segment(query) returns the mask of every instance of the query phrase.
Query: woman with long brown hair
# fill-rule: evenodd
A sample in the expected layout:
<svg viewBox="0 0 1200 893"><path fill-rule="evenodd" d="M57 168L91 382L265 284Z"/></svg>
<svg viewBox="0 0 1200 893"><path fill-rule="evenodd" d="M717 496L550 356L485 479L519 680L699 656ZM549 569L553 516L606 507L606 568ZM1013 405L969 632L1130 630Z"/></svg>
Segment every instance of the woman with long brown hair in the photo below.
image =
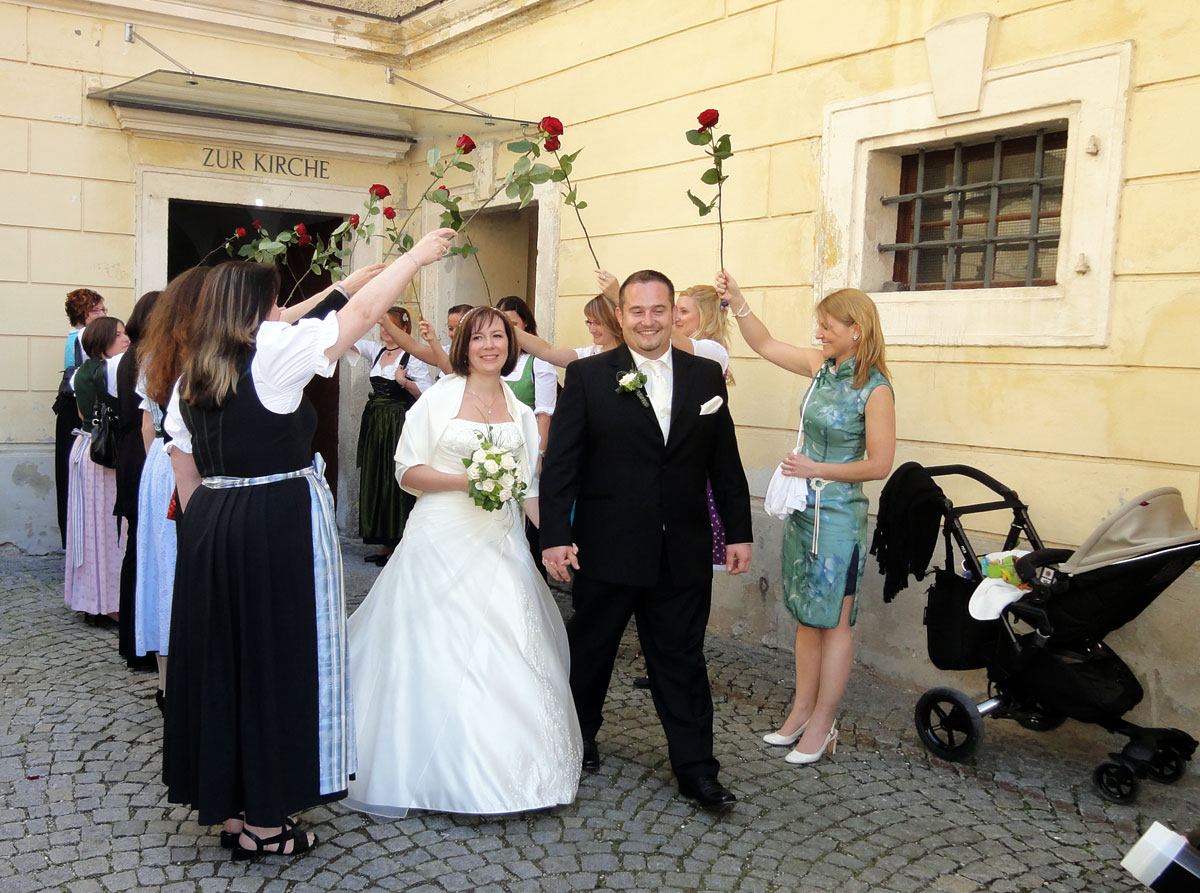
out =
<svg viewBox="0 0 1200 893"><path fill-rule="evenodd" d="M137 565L134 612L134 648L136 655L157 655L158 681L156 701L163 708L177 545L176 522L167 515L175 485L175 475L165 446L169 441L162 423L174 383L178 379L186 349L192 316L209 267L186 270L171 280L147 322L147 331L138 344L141 437L147 453L138 492Z"/></svg>
<svg viewBox="0 0 1200 893"><path fill-rule="evenodd" d="M754 313L732 277L722 271L717 280L717 291L727 296L745 342L764 359L786 370L813 379L802 404L798 447L784 457L781 466L783 476L806 479L808 492L802 508L787 513L783 538L782 565L785 605L799 623L795 643L795 696L788 715L778 730L763 737L767 744L796 747L784 757L789 763L811 764L836 748L836 715L853 661L852 628L856 618L859 591L866 560L867 499L861 483L888 477L895 454L895 417L894 400L878 312L870 297L858 289L841 289L826 296L815 309L820 350L777 341Z"/></svg>
<svg viewBox="0 0 1200 893"><path fill-rule="evenodd" d="M316 837L297 828L290 816L300 810L344 797L355 763L346 688L345 611L340 552L331 494L322 475L324 462L311 454L317 414L302 392L314 375L331 376L339 359L401 295L420 267L443 258L454 230L440 229L429 234L363 286L337 312L291 325L278 320L279 273L273 265L229 261L213 268L202 287L180 376L170 401L165 425L182 508L171 629L163 771L170 801L191 804L203 825L223 822L236 858L301 854L316 844Z"/></svg>

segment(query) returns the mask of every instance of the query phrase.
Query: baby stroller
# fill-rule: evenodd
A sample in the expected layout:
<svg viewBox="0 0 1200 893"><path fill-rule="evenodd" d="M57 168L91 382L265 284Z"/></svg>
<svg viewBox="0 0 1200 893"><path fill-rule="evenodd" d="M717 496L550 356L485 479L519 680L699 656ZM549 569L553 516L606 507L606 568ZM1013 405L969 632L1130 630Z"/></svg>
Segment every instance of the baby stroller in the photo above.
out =
<svg viewBox="0 0 1200 893"><path fill-rule="evenodd" d="M978 469L963 465L922 467L911 462L890 479L880 503L881 527L888 498L915 491L894 485L898 474L924 475L926 518L932 520L926 563L935 548L939 520L947 558L929 590L925 616L929 657L936 668L950 670L987 669L990 696L978 703L954 688L940 687L925 692L916 704L915 721L922 745L941 758L958 762L972 755L983 736L983 717L1012 719L1028 729L1048 732L1069 718L1098 725L1129 740L1093 771L1093 783L1102 797L1121 804L1135 799L1140 778L1171 784L1182 777L1198 743L1178 728L1142 728L1121 718L1143 698L1143 689L1127 665L1101 640L1133 619L1200 557L1200 531L1191 526L1176 488L1157 488L1126 503L1105 520L1077 550L1045 548L1017 493ZM1025 589L986 578L983 565L960 520L966 514L1003 510L1013 516L1003 549L1014 550L1023 539L1032 550L1015 561L1015 569ZM955 475L968 477L994 492L1000 500L956 506L940 492L935 479ZM961 560L962 574L954 572L956 551ZM924 565L910 571L922 575Z"/></svg>

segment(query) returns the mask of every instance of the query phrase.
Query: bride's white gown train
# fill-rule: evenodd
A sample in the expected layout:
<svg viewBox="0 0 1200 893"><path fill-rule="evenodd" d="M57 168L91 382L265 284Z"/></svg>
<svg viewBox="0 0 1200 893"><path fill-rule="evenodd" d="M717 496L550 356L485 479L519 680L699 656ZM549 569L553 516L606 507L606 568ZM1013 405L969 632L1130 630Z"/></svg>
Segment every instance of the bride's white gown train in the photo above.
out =
<svg viewBox="0 0 1200 893"><path fill-rule="evenodd" d="M464 493L423 494L407 522L403 540L348 625L350 684L356 727L358 771L345 803L353 809L396 817L411 808L470 814L497 814L537 809L573 802L578 786L582 754L581 736L568 682L569 652L562 618L529 553L519 513L511 508L486 513ZM432 466L440 471L462 473L462 460L478 447L482 424L454 418L442 434ZM493 424L497 445L519 452L522 436L516 423Z"/></svg>

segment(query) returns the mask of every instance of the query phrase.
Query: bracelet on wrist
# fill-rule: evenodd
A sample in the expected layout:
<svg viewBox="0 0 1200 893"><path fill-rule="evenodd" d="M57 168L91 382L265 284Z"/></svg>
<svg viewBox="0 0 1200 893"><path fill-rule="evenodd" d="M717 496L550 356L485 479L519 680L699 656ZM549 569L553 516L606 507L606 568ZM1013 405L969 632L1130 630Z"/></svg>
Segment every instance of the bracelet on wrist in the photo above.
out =
<svg viewBox="0 0 1200 893"><path fill-rule="evenodd" d="M742 319L750 315L753 311L747 301L740 312L734 313L735 318Z"/></svg>

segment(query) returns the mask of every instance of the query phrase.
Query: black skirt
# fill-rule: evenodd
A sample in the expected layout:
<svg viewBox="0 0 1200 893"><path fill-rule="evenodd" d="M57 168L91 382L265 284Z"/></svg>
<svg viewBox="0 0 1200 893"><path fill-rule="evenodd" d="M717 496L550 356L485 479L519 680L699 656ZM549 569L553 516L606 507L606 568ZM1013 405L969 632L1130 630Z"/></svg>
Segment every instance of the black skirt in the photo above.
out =
<svg viewBox="0 0 1200 893"><path fill-rule="evenodd" d="M407 403L389 395L374 393L369 397L361 419L357 458L360 471L360 535L365 543L393 546L400 541L410 507L395 477L395 452L405 421Z"/></svg>

